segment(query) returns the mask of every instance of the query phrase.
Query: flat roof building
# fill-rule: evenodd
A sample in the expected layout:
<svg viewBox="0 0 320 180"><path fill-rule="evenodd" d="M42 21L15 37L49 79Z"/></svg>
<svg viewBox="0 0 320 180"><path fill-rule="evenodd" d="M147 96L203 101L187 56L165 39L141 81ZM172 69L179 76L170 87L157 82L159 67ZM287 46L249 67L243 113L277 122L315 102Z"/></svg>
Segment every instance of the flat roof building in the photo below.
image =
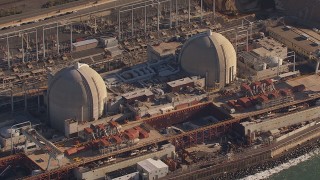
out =
<svg viewBox="0 0 320 180"><path fill-rule="evenodd" d="M162 43L154 45L148 45L147 50L148 60L151 61L157 61L161 59L164 59L170 57L175 57L176 53L176 51L181 45L181 43L176 42L172 42L166 43L168 42L162 42Z"/></svg>
<svg viewBox="0 0 320 180"><path fill-rule="evenodd" d="M191 78L187 77L185 78L180 79L173 81L167 82L168 87L169 87L171 92L176 92L180 90L180 88L185 87L187 86L192 87L194 86L194 82Z"/></svg>
<svg viewBox="0 0 320 180"><path fill-rule="evenodd" d="M107 173L105 179L108 180L139 180L139 173L136 168L135 168L131 166L128 167L111 172Z"/></svg>
<svg viewBox="0 0 320 180"><path fill-rule="evenodd" d="M127 103L131 103L135 101L136 100L143 101L147 101L149 99L154 97L154 96L153 92L148 89L141 89L137 90L123 94L122 97L124 98Z"/></svg>
<svg viewBox="0 0 320 180"><path fill-rule="evenodd" d="M168 172L168 165L167 165L163 162L160 160L155 160L150 158L145 160L144 160L137 163L137 168L142 175L143 178L141 179L146 180L152 180L160 178L166 176Z"/></svg>
<svg viewBox="0 0 320 180"><path fill-rule="evenodd" d="M314 59L313 53L317 51L320 47L320 34L316 33L315 34L312 30L306 29L300 29L289 26L277 26L275 27L270 27L267 29L269 32L270 36L279 41L285 44L288 48L293 50L298 53L307 57L310 59Z"/></svg>

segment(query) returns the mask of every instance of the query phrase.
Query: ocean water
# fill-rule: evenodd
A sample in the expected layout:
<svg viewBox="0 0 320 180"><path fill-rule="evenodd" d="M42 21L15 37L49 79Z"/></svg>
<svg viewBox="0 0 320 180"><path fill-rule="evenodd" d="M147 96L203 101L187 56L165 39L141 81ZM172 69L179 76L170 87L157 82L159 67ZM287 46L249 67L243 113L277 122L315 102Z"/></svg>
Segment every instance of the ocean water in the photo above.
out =
<svg viewBox="0 0 320 180"><path fill-rule="evenodd" d="M280 165L271 169L266 170L246 177L240 180L262 180L266 179L273 180L320 180L320 149L315 149L315 150L307 154L301 156L297 158L290 160L286 163Z"/></svg>
<svg viewBox="0 0 320 180"><path fill-rule="evenodd" d="M318 154L305 161L298 164L282 171L271 176L270 177L269 179L272 180L319 180L320 178L320 155Z"/></svg>

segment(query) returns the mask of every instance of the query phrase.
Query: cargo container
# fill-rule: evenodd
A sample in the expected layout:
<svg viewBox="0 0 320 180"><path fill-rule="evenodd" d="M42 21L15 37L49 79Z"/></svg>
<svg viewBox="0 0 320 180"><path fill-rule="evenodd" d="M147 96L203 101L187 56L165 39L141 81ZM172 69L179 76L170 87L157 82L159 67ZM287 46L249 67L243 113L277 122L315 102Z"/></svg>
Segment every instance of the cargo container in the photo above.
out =
<svg viewBox="0 0 320 180"><path fill-rule="evenodd" d="M184 109L182 108L186 108L190 105L187 103L182 103L184 104L180 104L175 106L175 110Z"/></svg>
<svg viewBox="0 0 320 180"><path fill-rule="evenodd" d="M77 148L77 152L79 152L85 150L87 148L84 146L80 146L78 147Z"/></svg>
<svg viewBox="0 0 320 180"><path fill-rule="evenodd" d="M304 86L306 85L301 84L293 87L292 86L292 91L295 92L300 92L304 91L306 87Z"/></svg>
<svg viewBox="0 0 320 180"><path fill-rule="evenodd" d="M77 153L78 151L76 147L72 147L74 148L70 148L66 150L65 149L65 154L69 156Z"/></svg>
<svg viewBox="0 0 320 180"><path fill-rule="evenodd" d="M140 139L148 138L149 136L149 135L146 131L142 130L144 131L140 131L139 136Z"/></svg>
<svg viewBox="0 0 320 180"><path fill-rule="evenodd" d="M125 132L132 135L134 139L135 138L138 138L139 136L139 131L134 129L129 129L125 130Z"/></svg>

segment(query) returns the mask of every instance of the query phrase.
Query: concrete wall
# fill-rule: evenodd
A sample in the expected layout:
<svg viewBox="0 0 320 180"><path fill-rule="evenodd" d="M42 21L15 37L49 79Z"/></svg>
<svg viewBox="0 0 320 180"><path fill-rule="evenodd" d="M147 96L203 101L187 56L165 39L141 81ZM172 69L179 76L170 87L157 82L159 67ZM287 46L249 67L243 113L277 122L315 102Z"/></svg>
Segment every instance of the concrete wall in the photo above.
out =
<svg viewBox="0 0 320 180"><path fill-rule="evenodd" d="M106 173L110 172L127 167L135 164L140 161L150 158L159 157L157 158L173 157L173 155L175 151L175 146L171 145L159 151L151 153L149 153L145 155L137 157L127 160L119 162L118 163L109 165L96 168L91 170L87 168L77 168L73 171L77 179L82 179L86 180L95 179L104 179Z"/></svg>
<svg viewBox="0 0 320 180"><path fill-rule="evenodd" d="M265 120L259 123L251 123L244 125L245 130L245 134L248 135L248 132L257 132L259 131L266 132L270 130L277 129L283 127L288 126L310 120L315 119L320 117L320 106L316 106L318 107L311 108L303 111L297 112L279 117L273 119Z"/></svg>
<svg viewBox="0 0 320 180"><path fill-rule="evenodd" d="M297 129L286 134L275 139L277 140L274 141L278 142L293 135L306 129L315 125L316 123L317 122L313 122L309 124Z"/></svg>
<svg viewBox="0 0 320 180"><path fill-rule="evenodd" d="M129 174L114 178L113 179L108 176L107 175L105 179L108 180L139 180L139 172L137 171L138 172L134 172Z"/></svg>
<svg viewBox="0 0 320 180"><path fill-rule="evenodd" d="M271 152L271 157L274 157L281 154L286 151L295 147L299 145L315 138L319 138L320 134L320 127L317 128L302 135L297 137L297 138L292 139L289 141L274 148Z"/></svg>

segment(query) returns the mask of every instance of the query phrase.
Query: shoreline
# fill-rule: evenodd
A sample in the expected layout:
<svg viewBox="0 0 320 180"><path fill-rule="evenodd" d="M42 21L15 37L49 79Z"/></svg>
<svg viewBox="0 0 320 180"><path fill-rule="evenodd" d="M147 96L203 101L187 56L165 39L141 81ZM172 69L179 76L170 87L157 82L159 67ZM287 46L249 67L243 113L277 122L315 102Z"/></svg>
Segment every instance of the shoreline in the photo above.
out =
<svg viewBox="0 0 320 180"><path fill-rule="evenodd" d="M212 179L219 179L217 180L224 179L238 179L245 180L247 177L256 175L257 173L269 170L270 169L277 167L285 163L288 163L290 160L298 158L320 148L320 139L316 139L316 140L311 141L304 144L292 150L286 152L274 158L257 164L244 169L237 170L233 172L224 173L224 174L217 175ZM267 177L263 178L260 179L262 179L269 178Z"/></svg>

